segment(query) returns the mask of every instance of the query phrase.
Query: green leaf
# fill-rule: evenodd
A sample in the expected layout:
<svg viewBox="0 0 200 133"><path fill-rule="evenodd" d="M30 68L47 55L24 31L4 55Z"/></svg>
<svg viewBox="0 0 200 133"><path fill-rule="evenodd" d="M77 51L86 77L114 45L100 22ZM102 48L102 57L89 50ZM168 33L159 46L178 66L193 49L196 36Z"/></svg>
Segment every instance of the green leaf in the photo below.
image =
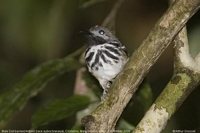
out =
<svg viewBox="0 0 200 133"><path fill-rule="evenodd" d="M76 113L76 112L85 108L89 105L90 101L90 100L88 97L84 96L80 96L76 95L78 96L73 96L69 98L62 100L58 100L54 101L48 105L44 108L39 109L34 115L32 119L32 126L33 128L37 128L37 127L45 125L51 122L63 119L68 117Z"/></svg>
<svg viewBox="0 0 200 133"><path fill-rule="evenodd" d="M0 129L3 128L10 118L12 117L15 112L21 110L30 98L38 94L45 86L48 82L66 72L67 72L78 69L81 66L79 62L75 57L81 54L84 48L85 47L83 47L63 59L58 59L47 62L40 65L26 74L24 76L19 82L14 85L9 89L0 95Z"/></svg>

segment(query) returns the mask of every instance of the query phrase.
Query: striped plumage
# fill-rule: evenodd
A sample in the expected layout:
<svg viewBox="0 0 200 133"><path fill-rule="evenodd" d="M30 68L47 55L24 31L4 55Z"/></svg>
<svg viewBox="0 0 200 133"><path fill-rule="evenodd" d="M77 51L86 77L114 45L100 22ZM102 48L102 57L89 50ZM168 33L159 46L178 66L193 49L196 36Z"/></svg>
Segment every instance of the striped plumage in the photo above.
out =
<svg viewBox="0 0 200 133"><path fill-rule="evenodd" d="M104 97L113 80L121 70L122 70L128 59L128 58L125 46L121 44L121 42L107 29L103 27L99 26L95 26L91 28L90 28L88 32L87 33L88 43L88 47L85 52L85 61L87 65L89 72L90 72L96 77L103 89L103 97Z"/></svg>

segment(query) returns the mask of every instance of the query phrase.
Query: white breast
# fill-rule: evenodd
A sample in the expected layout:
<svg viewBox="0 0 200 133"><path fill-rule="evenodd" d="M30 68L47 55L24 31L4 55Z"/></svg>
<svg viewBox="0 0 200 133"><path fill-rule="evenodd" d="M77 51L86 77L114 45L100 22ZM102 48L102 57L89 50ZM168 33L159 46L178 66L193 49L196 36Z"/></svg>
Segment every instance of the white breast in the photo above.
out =
<svg viewBox="0 0 200 133"><path fill-rule="evenodd" d="M102 79L111 80L116 77L116 76L123 68L127 61L127 60L122 57L121 56L116 64L115 60L111 60L111 63L102 63L102 67L98 67L98 70L93 69L95 70L90 69L90 67L88 67L90 72L98 79ZM104 49L104 45L96 45L98 46L93 46L90 51L92 52L96 52L94 53L97 54L97 50L100 49ZM103 61L100 57L100 62L104 62ZM109 58L109 57L104 54L105 57L108 58ZM94 58L93 58L91 62L95 61L94 60ZM117 54L116 56L118 56ZM89 65L91 65L90 63Z"/></svg>

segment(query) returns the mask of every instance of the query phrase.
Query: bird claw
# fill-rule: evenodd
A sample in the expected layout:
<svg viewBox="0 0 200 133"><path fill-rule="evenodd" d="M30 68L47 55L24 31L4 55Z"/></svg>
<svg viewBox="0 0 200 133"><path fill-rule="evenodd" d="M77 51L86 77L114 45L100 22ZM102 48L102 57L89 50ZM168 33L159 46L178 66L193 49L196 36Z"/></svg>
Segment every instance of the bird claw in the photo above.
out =
<svg viewBox="0 0 200 133"><path fill-rule="evenodd" d="M105 88L103 91L103 95L101 97L101 101L104 101L107 94L107 90Z"/></svg>
<svg viewBox="0 0 200 133"><path fill-rule="evenodd" d="M104 101L106 96L107 96L108 89L111 87L112 82L110 81L109 80L106 84L106 88L103 89L103 95L101 97L101 101Z"/></svg>

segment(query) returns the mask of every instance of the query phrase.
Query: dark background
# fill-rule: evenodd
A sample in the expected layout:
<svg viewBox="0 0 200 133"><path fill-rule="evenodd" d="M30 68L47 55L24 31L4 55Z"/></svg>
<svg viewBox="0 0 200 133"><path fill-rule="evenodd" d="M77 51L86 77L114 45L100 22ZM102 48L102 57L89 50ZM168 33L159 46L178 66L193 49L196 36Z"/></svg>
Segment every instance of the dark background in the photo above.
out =
<svg viewBox="0 0 200 133"><path fill-rule="evenodd" d="M88 7L84 7L86 0L12 0L1 0L0 3L0 93L4 91L18 81L19 81L24 74L36 66L46 61L64 57L70 53L84 45L81 40L78 31L83 30L95 25L100 25L109 12L116 0L104 0L103 1ZM147 35L156 22L166 10L168 6L167 0L126 0L125 2L119 11L116 21L116 33L121 42L127 46L129 53L131 53L138 48L142 41ZM31 99L24 109L16 114L6 127L8 129L30 129L31 125L31 115L42 105L53 99L60 98L64 98L73 95L73 91L75 79L75 72L71 72L66 74L65 74L49 83L41 93ZM200 90L198 86L171 119L164 132L168 133L173 129L200 129ZM151 86L153 94L153 100L156 98L165 86L171 77L173 72L173 46L169 46L158 61L153 67L148 75L147 79ZM188 34L191 53L194 57L200 50L200 12L196 13L188 23ZM49 129L70 129L74 123L74 116L54 123L48 126ZM127 121L135 125L141 118L144 112L139 113L137 118L132 112L128 111L123 114Z"/></svg>

